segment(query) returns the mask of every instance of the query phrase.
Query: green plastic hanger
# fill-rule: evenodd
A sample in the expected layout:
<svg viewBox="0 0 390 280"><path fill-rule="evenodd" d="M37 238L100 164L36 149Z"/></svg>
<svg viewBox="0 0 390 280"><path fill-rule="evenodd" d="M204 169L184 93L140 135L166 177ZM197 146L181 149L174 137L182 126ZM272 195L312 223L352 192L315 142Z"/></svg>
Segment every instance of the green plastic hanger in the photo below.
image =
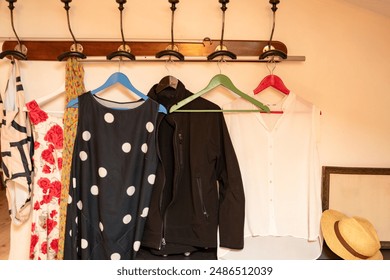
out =
<svg viewBox="0 0 390 280"><path fill-rule="evenodd" d="M270 108L259 101L253 98L239 90L232 82L229 77L223 74L218 74L212 78L209 83L204 89L193 95L186 98L175 104L171 107L169 111L170 113L175 112L270 112ZM221 85L223 86L256 106L260 110L183 110L185 109L179 110L179 109L188 103L217 87Z"/></svg>

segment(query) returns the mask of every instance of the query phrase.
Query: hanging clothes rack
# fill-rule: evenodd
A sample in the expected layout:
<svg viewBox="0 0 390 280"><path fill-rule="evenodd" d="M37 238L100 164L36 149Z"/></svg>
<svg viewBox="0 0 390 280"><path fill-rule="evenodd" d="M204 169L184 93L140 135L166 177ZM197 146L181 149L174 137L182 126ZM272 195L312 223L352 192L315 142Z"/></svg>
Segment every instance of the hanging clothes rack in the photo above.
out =
<svg viewBox="0 0 390 280"><path fill-rule="evenodd" d="M66 11L68 28L71 35L73 39L73 43L70 48L70 51L66 51L61 54L57 57L57 60L62 61L69 57L76 57L81 59L85 59L87 57L86 56L83 52L83 48L82 44L79 44L76 39L71 27L70 21L69 12L70 7L69 4L72 0L61 0L65 5L64 4L64 8Z"/></svg>
<svg viewBox="0 0 390 280"><path fill-rule="evenodd" d="M229 0L218 0L221 4L222 16L222 26L220 43L217 47L214 52L208 55L207 58L208 60L212 60L218 57L222 57L219 59L223 61L225 56L229 57L232 59L237 59L237 55L234 53L228 50L226 46L224 44L224 39L225 19L225 13L227 9L227 3L229 3Z"/></svg>
<svg viewBox="0 0 390 280"><path fill-rule="evenodd" d="M119 46L117 51L113 52L106 56L107 60L111 60L116 57L120 57L121 60L123 57L127 58L131 60L136 60L135 56L131 53L131 48L127 45L124 37L123 24L123 16L124 4L128 1L124 0L116 0L116 1L119 5L118 10L119 8L120 14L120 27L122 42L123 43Z"/></svg>
<svg viewBox="0 0 390 280"><path fill-rule="evenodd" d="M281 2L278 0L271 0L268 2L272 5L271 9L273 13L273 20L272 29L269 41L267 46L263 49L263 53L259 56L259 59L264 59L271 58L273 61L275 58L275 56L280 58L283 59L287 59L287 53L280 49L272 45L272 41L275 28L276 17L277 5Z"/></svg>
<svg viewBox="0 0 390 280"><path fill-rule="evenodd" d="M14 2L17 2L17 0L5 0L10 3L9 4L10 16L11 20L11 24L13 32L17 40L17 44L12 50L12 46L5 48L3 46L3 50L0 54L0 59L1 59L8 56L21 60L27 60L27 47L23 44L22 44L18 35L15 29L14 24L13 9L14 11Z"/></svg>
<svg viewBox="0 0 390 280"><path fill-rule="evenodd" d="M173 29L174 25L174 15L176 8L176 4L178 4L180 0L168 0L171 4L171 8L170 8L172 12L171 15L171 44L167 46L165 50L158 52L155 56L156 58L160 58L165 56L169 56L169 61L172 61L172 56L177 58L179 61L183 61L185 58L183 54L179 52L179 48L175 45L174 38L174 33Z"/></svg>
<svg viewBox="0 0 390 280"><path fill-rule="evenodd" d="M29 51L29 60L48 61L56 61L59 53L66 52L73 43L72 41L60 39L43 40L37 39L26 39L22 42ZM184 61L176 60L174 62L218 62L218 60L207 60L207 56L211 53L215 51L216 46L220 45L220 40L214 40L207 38L201 40L185 40L174 42L178 47L186 58ZM259 54L268 44L269 40L224 40L224 45L237 55L237 59L228 62L267 62L267 59L259 59ZM78 40L77 44L83 46L83 53L89 58L83 59L83 62L98 62L111 61L106 59L106 55L118 47L118 40L92 40L88 39L86 40ZM155 61L166 62L166 60L157 58L154 55L171 42L164 40L133 40L127 43L131 49L137 61ZM19 41L5 39L1 50L7 50L14 47ZM288 51L286 45L279 41L272 41L272 46L287 53ZM305 61L305 56L298 56L288 55L287 59L282 61ZM129 60L123 60L124 63Z"/></svg>
<svg viewBox="0 0 390 280"><path fill-rule="evenodd" d="M70 8L69 3L73 0L60 0L65 4L64 8L66 11L68 28L73 41L65 40L62 38L46 40L37 38L25 39L22 45L16 33L16 41L9 38L0 38L0 41L4 41L2 47L3 52L0 54L7 54L9 49L15 48L15 44L27 52L27 47L29 51L29 60L48 61L62 61L69 57L75 57L81 59L85 62L100 62L109 61L116 56L127 56L129 59L122 62L133 61L133 57L136 61L160 61L165 63L167 59L161 59L161 57L168 55L170 60L173 57L178 58L177 62L218 62L221 60L215 57L230 57L232 62L269 62L269 55L276 56L275 52L280 52L284 61L305 61L305 56L299 56L287 55L287 49L286 45L279 41L273 41L272 39L275 22L275 13L279 0L269 0L272 5L274 23L270 39L268 40L224 40L224 33L225 13L229 0L217 0L221 3L222 17L222 32L220 40L213 40L207 37L201 40L188 40L174 41L173 30L174 14L178 0L168 0L171 4L172 17L171 20L171 40L133 40L127 43L123 34L122 17L123 6L126 0L115 0L119 4L119 8L121 17L121 45L118 49L118 43L120 40L102 39L92 39L76 40L71 27L69 16L69 12ZM13 3L17 0L7 0L10 4L12 27L13 25L13 19L12 15ZM116 52L112 52L115 48L119 50Z"/></svg>

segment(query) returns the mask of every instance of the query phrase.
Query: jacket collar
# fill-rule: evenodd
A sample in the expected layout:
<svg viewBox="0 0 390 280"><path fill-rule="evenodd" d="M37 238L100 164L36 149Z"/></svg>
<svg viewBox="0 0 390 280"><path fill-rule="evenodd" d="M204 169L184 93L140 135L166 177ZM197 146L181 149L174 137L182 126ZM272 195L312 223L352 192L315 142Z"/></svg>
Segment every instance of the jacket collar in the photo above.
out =
<svg viewBox="0 0 390 280"><path fill-rule="evenodd" d="M169 112L170 107L175 104L193 94L187 90L182 82L179 79L176 89L169 87L165 89L158 93L156 91L157 84L153 85L148 94L149 95L147 96L156 101L160 104L164 105Z"/></svg>

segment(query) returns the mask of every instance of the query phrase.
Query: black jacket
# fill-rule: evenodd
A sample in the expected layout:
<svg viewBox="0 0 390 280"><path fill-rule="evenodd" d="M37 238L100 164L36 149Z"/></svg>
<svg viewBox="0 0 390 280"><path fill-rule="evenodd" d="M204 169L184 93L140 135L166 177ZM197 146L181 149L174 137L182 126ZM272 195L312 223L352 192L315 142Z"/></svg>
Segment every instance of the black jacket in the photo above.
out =
<svg viewBox="0 0 390 280"><path fill-rule="evenodd" d="M219 246L237 249L243 248L244 211L245 206L243 186L238 163L222 113L175 113L161 114L157 130L160 154L160 162L158 166L149 212L144 231L142 245L156 250L156 253L167 254L194 251L198 247L206 247L213 248L217 247L217 230L219 226ZM156 84L147 95L162 104L169 110L172 105L185 98L192 95L179 80L176 89L168 88L156 94ZM217 105L203 98L199 97L186 105L181 109L220 109Z"/></svg>

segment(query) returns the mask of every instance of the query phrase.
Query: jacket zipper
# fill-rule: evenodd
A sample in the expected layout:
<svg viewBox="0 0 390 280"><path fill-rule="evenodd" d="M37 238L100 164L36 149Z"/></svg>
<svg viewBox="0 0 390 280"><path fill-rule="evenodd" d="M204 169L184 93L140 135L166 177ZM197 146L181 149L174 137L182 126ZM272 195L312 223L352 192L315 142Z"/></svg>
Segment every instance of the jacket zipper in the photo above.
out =
<svg viewBox="0 0 390 280"><path fill-rule="evenodd" d="M165 233L166 228L166 224L167 210L174 200L175 190L175 186L179 185L178 184L180 172L180 167L183 166L184 162L183 157L183 136L181 132L178 133L179 143L179 148L178 150L176 142L175 140L173 144L175 149L174 150L174 154L177 149L179 153L178 158L179 156L179 162L180 164L178 168L176 164L175 167L175 171L174 175L175 177L173 187L173 191L172 198L171 202L167 206L163 215L163 223L161 236L161 240L159 248L159 250L161 250L165 247L166 243L166 238L165 240L166 231ZM161 195L160 204L160 208L161 210L162 202L162 197Z"/></svg>
<svg viewBox="0 0 390 280"><path fill-rule="evenodd" d="M201 179L202 178L198 177L196 178L197 182L198 191L200 199L202 211L203 215L208 219L209 216L206 209L203 198L202 186Z"/></svg>
<svg viewBox="0 0 390 280"><path fill-rule="evenodd" d="M159 246L159 250L160 250L166 245L165 236L165 228L164 222L163 222L163 224L161 228L161 238ZM166 181L165 175L163 179L164 180L161 194L159 203L160 211L161 213L162 206L163 194L162 196L165 187ZM159 149L158 151L158 156L161 163L162 161L160 151ZM165 174L165 169L163 164L162 163L163 172L161 173ZM162 119L160 119L158 125L159 126L161 125ZM164 221L165 221L165 212L163 215L163 221ZM159 135L157 133L156 136L158 140ZM159 131L158 129L157 131Z"/></svg>

